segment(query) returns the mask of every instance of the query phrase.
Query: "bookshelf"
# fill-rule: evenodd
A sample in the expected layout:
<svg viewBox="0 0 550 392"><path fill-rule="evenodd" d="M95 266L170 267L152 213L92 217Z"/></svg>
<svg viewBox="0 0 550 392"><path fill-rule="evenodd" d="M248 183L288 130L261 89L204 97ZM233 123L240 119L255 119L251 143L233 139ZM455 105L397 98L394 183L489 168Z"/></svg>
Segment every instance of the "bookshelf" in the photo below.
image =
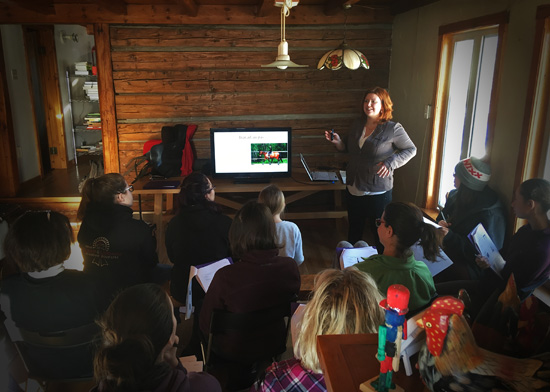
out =
<svg viewBox="0 0 550 392"><path fill-rule="evenodd" d="M78 164L79 157L86 156L102 156L103 147L102 145L101 122L99 111L99 99L97 87L97 76L89 74L78 69L79 67L77 62L74 71L67 68L66 75L71 117L74 154L75 164Z"/></svg>

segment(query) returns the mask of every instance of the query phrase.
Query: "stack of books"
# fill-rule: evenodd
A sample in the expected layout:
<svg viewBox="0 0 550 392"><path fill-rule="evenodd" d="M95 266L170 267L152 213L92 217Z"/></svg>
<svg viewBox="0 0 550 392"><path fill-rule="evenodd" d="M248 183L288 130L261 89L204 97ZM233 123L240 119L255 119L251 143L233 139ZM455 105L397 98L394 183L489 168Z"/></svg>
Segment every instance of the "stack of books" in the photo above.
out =
<svg viewBox="0 0 550 392"><path fill-rule="evenodd" d="M84 84L83 88L87 98L92 101L97 101L99 100L98 91L98 87L97 82L93 81L86 81Z"/></svg>
<svg viewBox="0 0 550 392"><path fill-rule="evenodd" d="M88 113L84 118L84 125L86 125L88 130L89 129L101 129L101 121L100 114L98 113Z"/></svg>
<svg viewBox="0 0 550 392"><path fill-rule="evenodd" d="M90 64L87 62L75 62L75 75L87 75L91 74L89 72L91 68L91 64Z"/></svg>

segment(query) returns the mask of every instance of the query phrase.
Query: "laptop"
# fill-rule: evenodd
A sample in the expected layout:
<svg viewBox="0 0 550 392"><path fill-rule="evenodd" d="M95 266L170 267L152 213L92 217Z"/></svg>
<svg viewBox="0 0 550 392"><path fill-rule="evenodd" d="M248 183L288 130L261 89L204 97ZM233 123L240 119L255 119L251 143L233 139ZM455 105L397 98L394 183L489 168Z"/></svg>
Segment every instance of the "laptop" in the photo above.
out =
<svg viewBox="0 0 550 392"><path fill-rule="evenodd" d="M337 181L339 180L337 175L335 172L325 171L311 171L303 155L300 152L300 158L303 165L311 181Z"/></svg>

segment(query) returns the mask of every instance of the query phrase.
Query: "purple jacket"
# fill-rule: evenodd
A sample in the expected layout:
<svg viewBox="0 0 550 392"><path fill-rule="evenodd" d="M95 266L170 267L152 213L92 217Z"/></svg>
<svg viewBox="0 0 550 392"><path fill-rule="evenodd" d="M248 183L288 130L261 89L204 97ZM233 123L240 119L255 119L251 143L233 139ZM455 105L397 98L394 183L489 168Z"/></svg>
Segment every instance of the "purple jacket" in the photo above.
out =
<svg viewBox="0 0 550 392"><path fill-rule="evenodd" d="M214 308L239 313L251 312L268 308L290 301L298 294L300 287L300 274L296 263L292 258L278 256L278 249L253 251L249 252L239 261L233 264L222 268L216 273L206 294L200 316L200 328L204 336L208 336L211 315ZM263 344L269 351L270 336L278 331L281 326L275 325L273 331L262 331L257 334L245 336L240 336L236 334L221 336L214 344L223 352L239 353L246 356L249 351L255 351L258 344Z"/></svg>
<svg viewBox="0 0 550 392"><path fill-rule="evenodd" d="M218 381L211 375L204 372L189 372L179 363L177 367L171 370L166 376L166 378L151 392L221 392L222 390ZM111 392L111 389L110 389L101 383L99 385L90 390L90 392Z"/></svg>

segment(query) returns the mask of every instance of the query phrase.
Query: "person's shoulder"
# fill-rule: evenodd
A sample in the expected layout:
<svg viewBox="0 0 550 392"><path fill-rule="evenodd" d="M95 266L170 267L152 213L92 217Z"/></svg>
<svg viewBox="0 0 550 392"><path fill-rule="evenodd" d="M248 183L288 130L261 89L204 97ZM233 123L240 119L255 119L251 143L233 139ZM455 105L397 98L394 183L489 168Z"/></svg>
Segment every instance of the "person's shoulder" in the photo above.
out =
<svg viewBox="0 0 550 392"><path fill-rule="evenodd" d="M356 267L360 270L364 272L368 272L367 271L378 267L380 264L384 262L385 258L383 255L373 255L354 265Z"/></svg>
<svg viewBox="0 0 550 392"><path fill-rule="evenodd" d="M280 227L289 230L299 230L298 226L296 223L289 221L284 220L276 224L277 227Z"/></svg>

